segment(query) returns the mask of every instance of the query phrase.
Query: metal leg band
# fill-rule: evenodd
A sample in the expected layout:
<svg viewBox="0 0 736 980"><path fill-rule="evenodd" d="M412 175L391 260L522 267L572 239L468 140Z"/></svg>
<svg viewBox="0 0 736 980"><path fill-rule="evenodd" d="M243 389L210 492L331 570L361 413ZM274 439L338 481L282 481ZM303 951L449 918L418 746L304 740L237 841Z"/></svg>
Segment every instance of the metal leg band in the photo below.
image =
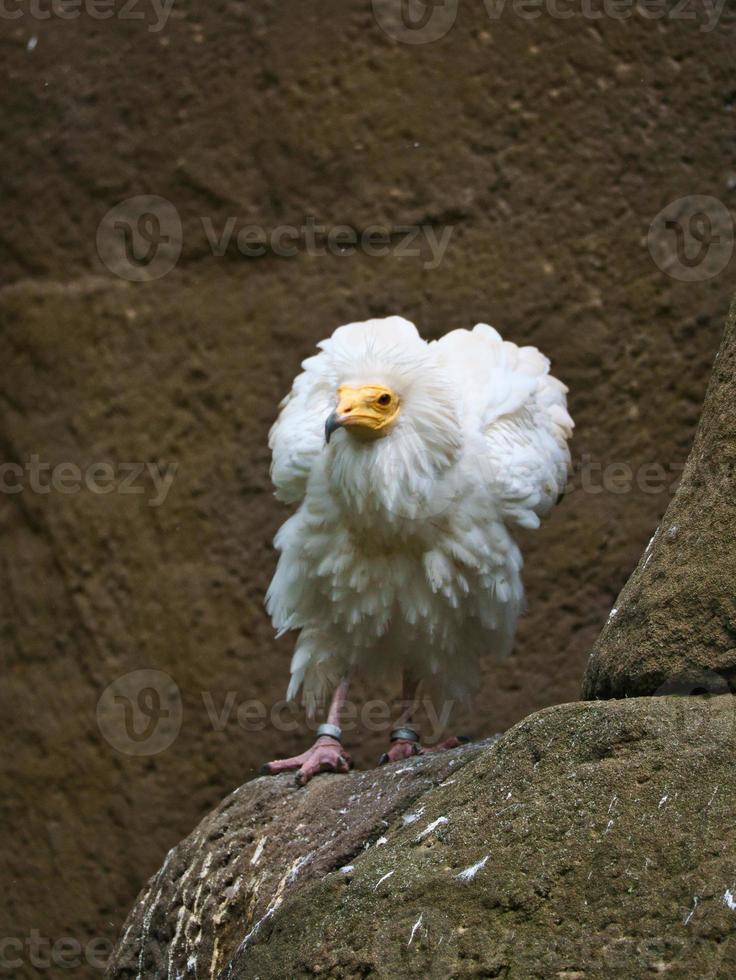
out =
<svg viewBox="0 0 736 980"><path fill-rule="evenodd" d="M340 742L342 737L342 732L339 726L328 723L324 723L319 725L316 731L317 737L324 736L328 736Z"/></svg>
<svg viewBox="0 0 736 980"><path fill-rule="evenodd" d="M399 727L391 731L390 736L390 741L393 742L398 740L402 740L414 742L420 742L420 735L413 729L405 726L403 727Z"/></svg>

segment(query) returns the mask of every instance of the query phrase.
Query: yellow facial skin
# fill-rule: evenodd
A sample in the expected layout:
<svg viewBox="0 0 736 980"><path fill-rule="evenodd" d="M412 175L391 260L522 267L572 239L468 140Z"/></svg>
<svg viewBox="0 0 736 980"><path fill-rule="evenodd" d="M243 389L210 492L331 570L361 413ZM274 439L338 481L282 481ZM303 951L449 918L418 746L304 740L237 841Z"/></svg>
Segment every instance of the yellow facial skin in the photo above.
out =
<svg viewBox="0 0 736 980"><path fill-rule="evenodd" d="M333 431L338 428L345 428L358 438L371 439L385 435L399 414L400 404L399 398L393 390L380 384L370 384L357 387L342 384L338 390L338 406L326 421L326 439L328 443Z"/></svg>

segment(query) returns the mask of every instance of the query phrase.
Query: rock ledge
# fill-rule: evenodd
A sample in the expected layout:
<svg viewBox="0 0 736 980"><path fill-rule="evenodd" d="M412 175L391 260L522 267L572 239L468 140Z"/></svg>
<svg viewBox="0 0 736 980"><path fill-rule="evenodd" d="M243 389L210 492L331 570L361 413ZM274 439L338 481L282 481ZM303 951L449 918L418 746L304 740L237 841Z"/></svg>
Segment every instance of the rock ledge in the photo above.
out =
<svg viewBox="0 0 736 980"><path fill-rule="evenodd" d="M725 697L670 697L562 705L532 715L496 741L346 776L322 775L301 791L286 777L259 779L238 789L169 855L132 910L109 971L109 977L233 978L334 977L632 977L665 971L669 977L728 976L736 969L736 866L733 861L732 830L736 793L733 754L736 741L736 701Z"/></svg>

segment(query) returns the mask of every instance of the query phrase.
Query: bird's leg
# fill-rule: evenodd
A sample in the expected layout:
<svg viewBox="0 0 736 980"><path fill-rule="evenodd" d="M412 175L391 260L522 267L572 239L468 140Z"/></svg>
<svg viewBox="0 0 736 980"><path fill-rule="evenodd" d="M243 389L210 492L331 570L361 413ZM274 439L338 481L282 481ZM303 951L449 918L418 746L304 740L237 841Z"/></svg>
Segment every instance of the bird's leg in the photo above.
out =
<svg viewBox="0 0 736 980"><path fill-rule="evenodd" d="M283 772L297 770L296 780L299 785L304 785L316 774L323 771L331 771L345 773L353 766L351 758L341 743L340 719L347 696L349 683L346 678L338 686L333 695L328 712L326 723L318 727L315 743L308 750L294 757L272 761L264 765L261 770L262 774L275 775Z"/></svg>
<svg viewBox="0 0 736 980"><path fill-rule="evenodd" d="M379 760L379 765L421 754L423 750L419 740L419 735L412 726L413 716L417 706L417 695L419 684L406 669L402 675L402 687L401 710L396 720L391 736L391 746L388 752L384 753Z"/></svg>
<svg viewBox="0 0 736 980"><path fill-rule="evenodd" d="M380 757L379 764L383 764L408 758L412 756L454 748L467 742L467 738L454 736L430 748L421 745L419 733L413 728L413 717L417 707L417 694L420 683L413 677L409 671L404 671L402 677L402 708L391 734L391 748Z"/></svg>

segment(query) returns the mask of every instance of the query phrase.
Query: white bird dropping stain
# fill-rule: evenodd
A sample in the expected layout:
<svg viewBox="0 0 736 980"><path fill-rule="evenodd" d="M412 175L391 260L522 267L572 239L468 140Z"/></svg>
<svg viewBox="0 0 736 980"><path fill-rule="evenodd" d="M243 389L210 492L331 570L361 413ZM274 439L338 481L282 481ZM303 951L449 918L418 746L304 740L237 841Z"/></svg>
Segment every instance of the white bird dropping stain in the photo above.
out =
<svg viewBox="0 0 736 980"><path fill-rule="evenodd" d="M419 820L422 815L424 811L424 807L421 807L417 812L409 814L402 815L402 821L404 825L409 825Z"/></svg>
<svg viewBox="0 0 736 980"><path fill-rule="evenodd" d="M736 900L731 890L727 888L724 894L723 899L724 904L732 911L736 911Z"/></svg>
<svg viewBox="0 0 736 980"><path fill-rule="evenodd" d="M441 816L427 826L416 838L417 842L422 840L431 833L439 826L443 824L447 824L449 822L447 817Z"/></svg>
<svg viewBox="0 0 736 980"><path fill-rule="evenodd" d="M694 896L692 909L690 910L683 923L684 925L688 925L694 914L697 908L699 901L698 896Z"/></svg>
<svg viewBox="0 0 736 980"><path fill-rule="evenodd" d="M644 553L645 556L644 569L647 567L652 557L652 547L659 529L658 527L657 530L651 538L648 543Z"/></svg>
<svg viewBox="0 0 736 980"><path fill-rule="evenodd" d="M253 855L250 860L250 864L253 865L257 864L258 860L260 859L267 837L265 836L259 840Z"/></svg>
<svg viewBox="0 0 736 980"><path fill-rule="evenodd" d="M376 891L380 885L394 874L396 870L391 870L382 876L376 883L374 887L374 891Z"/></svg>
<svg viewBox="0 0 736 980"><path fill-rule="evenodd" d="M422 924L423 917L423 913L421 913L418 919L412 928L410 937L407 946L410 946L412 943L416 932Z"/></svg>
<svg viewBox="0 0 736 980"><path fill-rule="evenodd" d="M455 876L457 880L465 882L471 881L476 875L485 865L489 859L489 854L475 864L465 869Z"/></svg>

